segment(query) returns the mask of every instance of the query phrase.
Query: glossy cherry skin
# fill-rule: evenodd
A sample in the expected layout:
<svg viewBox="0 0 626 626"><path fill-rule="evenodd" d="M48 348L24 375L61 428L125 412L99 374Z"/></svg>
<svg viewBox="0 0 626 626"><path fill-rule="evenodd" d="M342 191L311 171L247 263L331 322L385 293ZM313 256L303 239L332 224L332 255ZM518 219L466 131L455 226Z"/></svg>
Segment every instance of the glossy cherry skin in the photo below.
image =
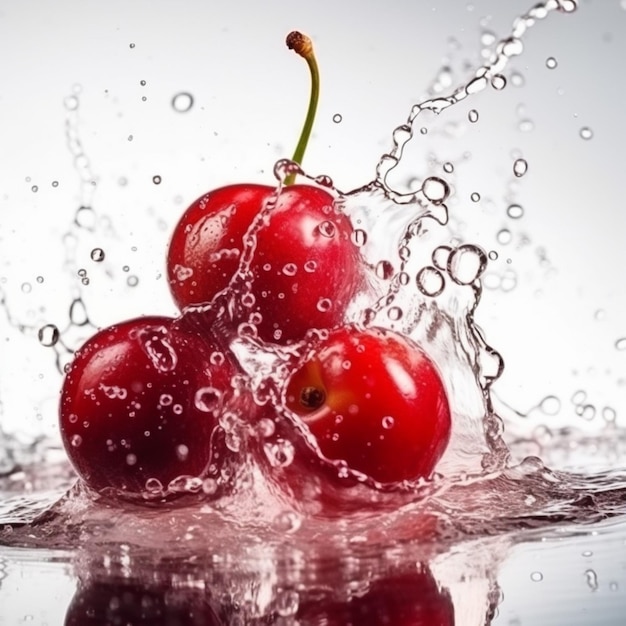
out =
<svg viewBox="0 0 626 626"><path fill-rule="evenodd" d="M88 486L97 491L109 488L130 495L146 495L146 481L157 479L164 488L179 475L215 479L218 485L222 483L221 473L232 460L232 454L224 444L224 433L219 424L219 418L233 400L231 380L236 368L224 353L179 320L163 317L143 317L120 323L100 331L78 350L64 380L60 403L60 427L62 439L73 466Z"/></svg>
<svg viewBox="0 0 626 626"><path fill-rule="evenodd" d="M372 582L366 591L343 601L317 597L314 601L302 603L297 614L298 623L331 626L455 626L454 607L449 593L445 589L440 589L429 570L424 565L415 571L393 573Z"/></svg>
<svg viewBox="0 0 626 626"><path fill-rule="evenodd" d="M323 456L330 460L343 461L348 467L384 484L428 478L445 450L450 437L451 421L449 404L442 379L431 359L412 341L394 332L378 328L360 329L353 326L345 326L331 332L327 339L315 346L288 380L284 390L284 404L307 428L314 438Z"/></svg>
<svg viewBox="0 0 626 626"><path fill-rule="evenodd" d="M253 320L260 338L266 341L284 344L303 338L309 328L331 328L343 322L346 309L361 284L361 262L358 249L352 241L353 230L349 218L337 211L333 197L326 190L308 185L293 185L282 190L273 209L266 214L266 223L256 231L256 241L248 274L238 282L235 292L238 300L232 320L234 326ZM182 311L189 306L206 304L227 287L239 267L247 232L266 204L272 201L276 191L273 187L250 184L239 184L216 189L196 200L184 213L175 229L169 245L167 267L170 287L175 301Z"/></svg>

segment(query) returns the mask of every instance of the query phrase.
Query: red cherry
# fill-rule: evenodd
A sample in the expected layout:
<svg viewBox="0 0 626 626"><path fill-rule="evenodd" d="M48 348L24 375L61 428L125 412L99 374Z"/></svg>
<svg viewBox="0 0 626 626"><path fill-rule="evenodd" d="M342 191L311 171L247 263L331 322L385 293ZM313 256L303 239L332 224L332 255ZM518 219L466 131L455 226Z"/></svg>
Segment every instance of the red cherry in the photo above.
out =
<svg viewBox="0 0 626 626"><path fill-rule="evenodd" d="M351 469L360 472L381 483L394 483L429 477L446 448L450 435L450 410L443 382L434 364L415 343L394 332L378 328L358 329L351 325L332 331L328 338L317 345L286 383L284 393L285 405L306 427L313 436L323 456L330 460L343 461Z"/></svg>
<svg viewBox="0 0 626 626"><path fill-rule="evenodd" d="M267 221L256 233L256 244L249 268L248 286L239 283L238 304L233 315L234 325L253 320L261 339L271 342L285 343L303 338L309 328L331 328L342 323L348 306L361 283L360 256L351 238L353 230L349 218L337 211L333 197L325 190L307 185L292 185L282 190L274 207L267 214ZM276 190L268 186L241 184L219 188L197 199L183 215L174 231L168 252L167 267L171 291L178 306L183 310L189 306L207 304L230 283L240 264L247 232L265 205L272 200Z"/></svg>
<svg viewBox="0 0 626 626"><path fill-rule="evenodd" d="M100 331L78 350L65 378L60 401L60 424L62 439L69 457L77 472L91 488L98 491L109 488L132 495L158 493L158 483L165 488L177 477L186 476L214 479L219 491L234 455L224 444L224 433L218 421L234 400L231 379L236 370L231 361L219 349L177 320L164 317L145 317L126 321ZM150 479L156 489L146 491L146 484Z"/></svg>
<svg viewBox="0 0 626 626"><path fill-rule="evenodd" d="M422 565L418 571L394 573L373 582L365 593L352 596L349 600L317 599L310 602L305 602L300 606L297 617L301 624L323 624L327 626L454 626L455 622L453 603L448 592L439 588L431 573Z"/></svg>

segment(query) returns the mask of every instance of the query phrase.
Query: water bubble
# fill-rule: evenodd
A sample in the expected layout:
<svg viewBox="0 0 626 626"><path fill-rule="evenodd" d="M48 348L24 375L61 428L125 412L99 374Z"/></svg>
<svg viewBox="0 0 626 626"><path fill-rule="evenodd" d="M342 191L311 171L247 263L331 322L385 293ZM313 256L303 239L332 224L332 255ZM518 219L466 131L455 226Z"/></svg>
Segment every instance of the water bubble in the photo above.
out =
<svg viewBox="0 0 626 626"><path fill-rule="evenodd" d="M551 416L557 415L561 409L561 402L559 398L553 395L549 395L542 399L538 406L541 411L546 415Z"/></svg>
<svg viewBox="0 0 626 626"><path fill-rule="evenodd" d="M354 245L358 247L361 247L365 245L367 241L367 233L362 229L355 229L351 234L351 239Z"/></svg>
<svg viewBox="0 0 626 626"><path fill-rule="evenodd" d="M300 528L302 521L301 516L293 511L282 511L277 514L273 520L272 525L275 530L285 533L292 533L296 531Z"/></svg>
<svg viewBox="0 0 626 626"><path fill-rule="evenodd" d="M558 64L557 60L553 57L548 57L546 60L546 67L549 69L555 69L558 65Z"/></svg>
<svg viewBox="0 0 626 626"><path fill-rule="evenodd" d="M449 162L445 162L443 165L443 171L449 174L453 172L454 170L454 166L453 164Z"/></svg>
<svg viewBox="0 0 626 626"><path fill-rule="evenodd" d="M146 85L146 81L144 80L140 80L140 84L141 86L145 86Z"/></svg>
<svg viewBox="0 0 626 626"><path fill-rule="evenodd" d="M328 298L320 298L317 303L316 308L321 312L327 312L331 309L332 305L332 301Z"/></svg>
<svg viewBox="0 0 626 626"><path fill-rule="evenodd" d="M212 364L216 366L220 366L224 364L226 358L223 352L219 351L215 351L210 355L209 359L211 363Z"/></svg>
<svg viewBox="0 0 626 626"><path fill-rule="evenodd" d="M286 263L282 270L282 273L287 276L294 276L297 272L297 268L296 264L292 263Z"/></svg>
<svg viewBox="0 0 626 626"><path fill-rule="evenodd" d="M489 260L490 260L494 261L498 259L498 254L495 250L491 250L490 252L489 250L488 256Z"/></svg>
<svg viewBox="0 0 626 626"><path fill-rule="evenodd" d="M543 575L540 571L535 571L530 574L531 581L536 582L541 582L543 579Z"/></svg>
<svg viewBox="0 0 626 626"><path fill-rule="evenodd" d="M173 96L171 103L172 107L175 111L180 113L184 113L190 110L194 103L194 98L190 93L186 92L179 92Z"/></svg>
<svg viewBox="0 0 626 626"><path fill-rule="evenodd" d="M132 466L136 464L137 462L137 457L135 454L129 453L126 457L126 461L127 465Z"/></svg>
<svg viewBox="0 0 626 626"><path fill-rule="evenodd" d="M79 447L82 443L82 438L80 435L76 434L71 437L71 443L72 447Z"/></svg>
<svg viewBox="0 0 626 626"><path fill-rule="evenodd" d="M179 444L176 448L176 455L177 457L180 461L184 461L188 458L189 454L189 447L183 444Z"/></svg>
<svg viewBox="0 0 626 626"><path fill-rule="evenodd" d="M445 201L449 195L449 187L445 180L437 177L429 177L424 182L422 186L422 191L425 197L431 202L436 205L439 205Z"/></svg>
<svg viewBox="0 0 626 626"><path fill-rule="evenodd" d="M594 405L589 404L585 404L577 407L576 412L580 417L588 421L594 420L596 413L596 409Z"/></svg>
<svg viewBox="0 0 626 626"><path fill-rule="evenodd" d="M588 587L593 591L596 591L599 587L598 579L597 574L594 569L589 569L585 571L585 576Z"/></svg>
<svg viewBox="0 0 626 626"><path fill-rule="evenodd" d="M527 119L520 120L518 127L520 131L526 133L530 132L534 130L534 123L532 120L525 118Z"/></svg>
<svg viewBox="0 0 626 626"><path fill-rule="evenodd" d="M521 73L517 72L513 72L511 75L510 80L511 78L511 83L516 87L520 87L524 86L525 82L524 76Z"/></svg>
<svg viewBox="0 0 626 626"><path fill-rule="evenodd" d="M602 416L604 420L608 423L614 423L617 417L617 413L615 409L606 405L602 410Z"/></svg>
<svg viewBox="0 0 626 626"><path fill-rule="evenodd" d="M218 484L216 480L212 478L207 478L202 481L202 491L208 495L212 495L216 493L218 488Z"/></svg>
<svg viewBox="0 0 626 626"><path fill-rule="evenodd" d="M154 175L152 178L152 182L157 185L161 183L162 181L162 179L160 175Z"/></svg>
<svg viewBox="0 0 626 626"><path fill-rule="evenodd" d="M304 264L304 268L305 272L310 273L312 273L316 271L317 267L317 262L313 260L309 260Z"/></svg>
<svg viewBox="0 0 626 626"><path fill-rule="evenodd" d="M453 249L448 246L443 245L437 247L432 253L432 260L435 267L441 270L447 270L448 259Z"/></svg>
<svg viewBox="0 0 626 626"><path fill-rule="evenodd" d="M589 140L593 138L593 131L591 128L587 127L582 127L580 130L579 134L581 138L585 140Z"/></svg>
<svg viewBox="0 0 626 626"><path fill-rule="evenodd" d="M130 49L134 49L135 47L135 43L130 43L129 46Z"/></svg>
<svg viewBox="0 0 626 626"><path fill-rule="evenodd" d="M70 306L69 316L72 323L77 326L84 326L88 324L89 320L84 302L79 298L73 300Z"/></svg>
<svg viewBox="0 0 626 626"><path fill-rule="evenodd" d="M215 412L219 406L221 396L221 392L217 389L213 387L207 386L208 387L203 387L197 390L194 397L194 404L199 411L206 412Z"/></svg>
<svg viewBox="0 0 626 626"><path fill-rule="evenodd" d="M334 237L336 230L335 224L329 220L325 220L318 225L317 229L321 235L327 238L331 238Z"/></svg>
<svg viewBox="0 0 626 626"><path fill-rule="evenodd" d="M619 351L626 351L626 337L623 337L616 340L615 344L615 348Z"/></svg>
<svg viewBox="0 0 626 626"><path fill-rule="evenodd" d="M375 271L377 277L383 280L388 280L392 278L394 274L394 270L393 266L390 262L385 260L381 260L376 264Z"/></svg>
<svg viewBox="0 0 626 626"><path fill-rule="evenodd" d="M468 119L471 123L475 123L477 122L479 118L479 114L477 110L473 109L469 111L468 115Z"/></svg>
<svg viewBox="0 0 626 626"><path fill-rule="evenodd" d="M105 251L101 248L93 248L90 254L91 259L96 262L100 262L104 260L105 256Z"/></svg>
<svg viewBox="0 0 626 626"><path fill-rule="evenodd" d="M395 306L389 309L387 313L388 317L391 321L398 321L402 318L403 314L403 311L401 307Z"/></svg>
<svg viewBox="0 0 626 626"><path fill-rule="evenodd" d="M568 13L574 12L578 6L578 0L558 0L558 9L563 12Z"/></svg>
<svg viewBox="0 0 626 626"><path fill-rule="evenodd" d="M332 119L334 123L338 124L342 122L342 115L337 113L338 114L334 114Z"/></svg>
<svg viewBox="0 0 626 626"><path fill-rule="evenodd" d="M503 75L497 74L492 77L491 82L492 87L496 90L501 90L505 88L507 83L506 79Z"/></svg>
<svg viewBox="0 0 626 626"><path fill-rule="evenodd" d="M448 272L452 278L457 284L468 285L478 279L485 269L487 262L487 257L484 251L476 246L469 244L464 244L452 252L448 260Z"/></svg>
<svg viewBox="0 0 626 626"><path fill-rule="evenodd" d="M514 161L513 168L513 172L515 176L519 178L523 176L527 173L528 169L528 164L526 160L522 158L519 158Z"/></svg>
<svg viewBox="0 0 626 626"><path fill-rule="evenodd" d="M439 295L443 292L445 284L444 278L440 270L432 266L426 266L419 271L416 278L417 286L421 293L431 297L435 297Z"/></svg>
<svg viewBox="0 0 626 626"><path fill-rule="evenodd" d="M21 289L23 293L30 293L32 290L32 286L30 283L26 282L21 284Z"/></svg>
<svg viewBox="0 0 626 626"><path fill-rule="evenodd" d="M523 207L517 204L512 204L507 207L507 215L512 219L520 219L524 215L524 211Z"/></svg>
<svg viewBox="0 0 626 626"><path fill-rule="evenodd" d="M139 278L135 275L131 275L127 277L127 284L129 287L133 287L137 286L139 282Z"/></svg>
<svg viewBox="0 0 626 626"><path fill-rule="evenodd" d="M80 206L77 210L74 217L74 223L78 226L87 230L92 230L95 228L96 218L96 214L92 207L88 206Z"/></svg>
<svg viewBox="0 0 626 626"><path fill-rule="evenodd" d="M584 390L580 390L575 391L571 398L572 404L576 406L582 406L587 399L587 394Z"/></svg>
<svg viewBox="0 0 626 626"><path fill-rule="evenodd" d="M508 245L512 240L512 232L507 229L501 229L496 235L497 242L503 245Z"/></svg>
<svg viewBox="0 0 626 626"><path fill-rule="evenodd" d="M266 443L264 446L264 451L268 460L273 467L285 467L291 464L295 455L295 450L293 444L288 440L280 439L274 443Z"/></svg>
<svg viewBox="0 0 626 626"><path fill-rule="evenodd" d="M382 427L386 430L392 429L395 424L395 419L391 416L384 416L382 420Z"/></svg>
<svg viewBox="0 0 626 626"><path fill-rule="evenodd" d="M479 202L481 198L480 194L476 192L473 192L470 196L471 201L475 203Z"/></svg>
<svg viewBox="0 0 626 626"><path fill-rule="evenodd" d="M79 106L79 100L76 96L72 95L65 97L63 103L67 111L72 111L76 110Z"/></svg>
<svg viewBox="0 0 626 626"><path fill-rule="evenodd" d="M299 595L297 591L293 590L285 590L277 594L275 604L278 615L282 617L288 617L295 616L299 607Z"/></svg>

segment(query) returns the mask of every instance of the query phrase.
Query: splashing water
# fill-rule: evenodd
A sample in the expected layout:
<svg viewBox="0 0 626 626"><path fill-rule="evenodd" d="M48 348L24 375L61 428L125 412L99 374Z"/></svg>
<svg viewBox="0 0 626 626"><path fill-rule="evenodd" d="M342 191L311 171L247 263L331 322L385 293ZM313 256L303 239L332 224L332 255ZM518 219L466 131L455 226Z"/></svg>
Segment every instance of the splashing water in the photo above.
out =
<svg viewBox="0 0 626 626"><path fill-rule="evenodd" d="M433 573L440 586L450 591L456 613L477 614L476 624L489 620L499 601L494 570L521 529L542 528L567 521L583 524L626 513L626 471L616 463L624 458L626 439L617 426L614 408L602 409L605 427L599 436L568 428L551 428L530 418L561 413L560 399L548 395L526 414L517 413L498 398L493 389L504 369L504 358L487 341L476 320L485 291L511 291L519 278L511 268L500 269L498 252L464 235L455 209L457 178L464 160L431 155L432 170L417 177L411 149L461 104L487 89L506 90L508 61L522 54L528 30L555 12L572 13L577 5L571 0L546 0L515 20L509 37L484 43L492 48L490 59L448 96L442 95L451 79L440 75L428 99L413 107L406 122L393 131L391 149L378 161L375 180L352 192L341 194L339 204L355 225L354 240L371 270L369 289L354 301L347 318L393 329L415 339L435 360L449 390L454 418L452 440L431 484L400 497L393 505L352 513L341 520L318 519L291 508L276 494L253 463L243 472L236 496L211 504L158 509L115 505L105 499L95 500L75 480L58 445L44 436L30 442L0 431L0 544L61 551L69 556L82 583L82 601L96 603L135 593L134 586L150 589L156 606L163 588L177 590L177 601L199 606L234 624L272 614L285 620L307 614L317 594L338 604L342 596L364 598L391 571L395 577L408 574L414 589ZM62 373L77 346L95 330L85 290L96 273L117 274L100 236L114 236L115 230L97 208L95 176L78 133L81 90L77 88L65 99L67 144L80 180L80 205L64 238L65 264L73 283L68 319L61 323L23 323L13 316L1 286L2 305L12 326L54 352L58 370ZM267 380L283 377L280 351L261 351L244 333L232 346L260 395ZM476 607L467 607L467 598L454 595L457 562L452 546L465 542L464 558L476 559L469 575L482 585ZM176 367L176 352L157 336L148 338L147 346L155 364L167 371ZM574 412L584 419L594 419L597 410L583 392L572 397ZM280 465L293 461L294 449L287 443L266 450L270 460ZM172 97L173 111L192 114L196 99L185 91ZM508 175L522 180L531 169L524 156L516 154ZM521 220L526 212L520 201L512 197L506 211L510 220ZM209 412L215 389L197 389L196 401ZM180 485L180 489L210 494L216 487L210 482ZM510 222L496 233L503 247L517 235ZM572 471L570 462L575 453L579 469L590 461L599 465L594 473ZM279 184L294 166L281 160L276 167ZM82 268L78 248L88 246L93 264ZM445 607L450 597L430 589L428 597ZM339 592L318 589L323 578L333 579ZM242 257L242 272L254 253L254 238ZM464 123L480 125L482 116L473 108ZM319 184L333 188L332 180L299 172ZM233 446L239 446L236 420L228 428ZM341 571L330 574L337 553L343 558ZM258 430L271 441L271 423L262 423ZM370 505L378 506L384 497L372 490ZM488 201L475 190L469 197L474 204ZM377 575L373 583L368 568L375 559ZM584 126L580 136L590 140L593 132ZM167 545L157 556L152 547ZM408 560L420 566L407 569Z"/></svg>

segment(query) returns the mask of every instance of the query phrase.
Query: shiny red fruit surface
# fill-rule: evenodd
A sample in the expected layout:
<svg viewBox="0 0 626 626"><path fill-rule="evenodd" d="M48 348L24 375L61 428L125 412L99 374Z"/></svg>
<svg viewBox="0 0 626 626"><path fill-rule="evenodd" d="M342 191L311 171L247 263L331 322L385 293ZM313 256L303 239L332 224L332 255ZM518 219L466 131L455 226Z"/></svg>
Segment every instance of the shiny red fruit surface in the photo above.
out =
<svg viewBox="0 0 626 626"><path fill-rule="evenodd" d="M196 333L182 325L181 321L163 317L144 317L117 324L100 331L78 350L64 380L60 403L60 430L67 453L77 472L91 488L98 491L109 488L132 494L144 494L148 480L155 479L165 488L179 476L213 478L219 483L221 470L231 454L225 445L219 418L232 400L231 378L235 370L229 358Z"/></svg>
<svg viewBox="0 0 626 626"><path fill-rule="evenodd" d="M330 328L342 323L348 305L358 289L361 281L361 262L358 249L352 241L353 231L349 218L337 211L333 197L325 190L308 185L294 185L283 188L275 205L266 215L266 223L255 233L256 241L247 277L238 286L238 305L233 321L235 325L252 320L257 328L258 334L265 341L283 343L301 339L309 328ZM171 291L179 309L209 303L218 292L226 288L239 267L247 232L266 204L274 199L275 189L266 185L239 184L216 189L196 200L184 213L174 231L168 251L167 266Z"/></svg>
<svg viewBox="0 0 626 626"><path fill-rule="evenodd" d="M323 455L328 459L342 461L351 469L361 472L383 484L429 477L446 448L450 436L451 422L449 404L443 382L433 362L415 343L392 331L376 328L363 329L347 326L331 332L328 338L314 347L308 356L287 381L284 393L285 404L306 426L315 439Z"/></svg>

